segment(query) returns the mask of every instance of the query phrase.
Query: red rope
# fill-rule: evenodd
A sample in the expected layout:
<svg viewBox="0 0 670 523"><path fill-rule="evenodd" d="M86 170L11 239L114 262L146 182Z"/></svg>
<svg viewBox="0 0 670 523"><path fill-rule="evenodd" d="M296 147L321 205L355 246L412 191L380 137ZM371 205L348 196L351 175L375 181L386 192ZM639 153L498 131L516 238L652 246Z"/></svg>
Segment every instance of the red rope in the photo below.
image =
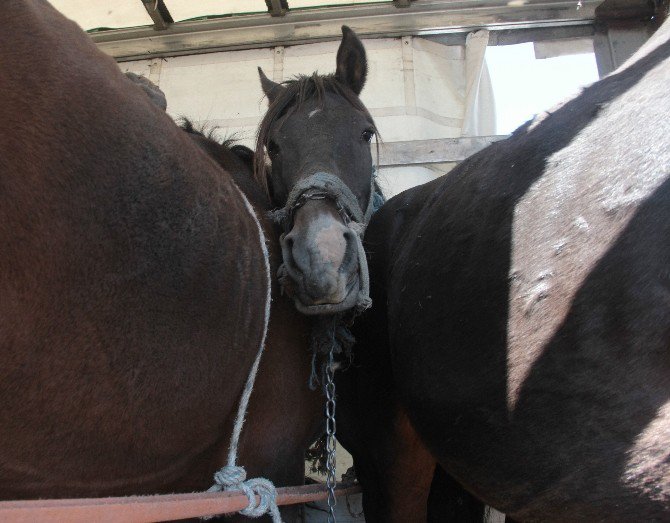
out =
<svg viewBox="0 0 670 523"><path fill-rule="evenodd" d="M117 521L144 523L192 518L216 514L228 514L237 512L248 505L248 498L241 492L236 492L179 494L104 498L9 501L0 502L0 521L15 523L21 522L30 523L37 521L46 523L67 521L71 523L96 521L97 523ZM318 484L296 487L277 488L277 504L281 506L304 503L326 499L328 494L325 485ZM359 484L338 484L336 492L337 497L361 492Z"/></svg>

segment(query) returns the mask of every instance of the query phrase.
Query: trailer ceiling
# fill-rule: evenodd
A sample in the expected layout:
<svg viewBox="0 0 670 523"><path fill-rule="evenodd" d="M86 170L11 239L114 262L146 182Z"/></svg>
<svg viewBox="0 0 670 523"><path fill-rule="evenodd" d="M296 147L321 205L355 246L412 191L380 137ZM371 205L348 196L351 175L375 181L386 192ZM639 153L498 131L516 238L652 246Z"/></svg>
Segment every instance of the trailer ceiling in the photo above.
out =
<svg viewBox="0 0 670 523"><path fill-rule="evenodd" d="M349 25L360 35L368 38L434 34L462 33L483 27L494 30L593 24L597 7L603 0L301 0L116 0L112 3L99 0L50 0L56 7L87 30L101 49L119 61L219 51L288 45L338 39L342 23ZM616 0L632 4L647 4L642 0Z"/></svg>
<svg viewBox="0 0 670 523"><path fill-rule="evenodd" d="M162 5L166 23L201 20L222 17L256 14L268 14L276 16L282 16L291 10L338 6L383 3L393 4L393 0L290 0L290 6L288 0L143 0L115 0L111 2L100 0L49 0L53 5L67 16L73 19L86 31L96 31L114 29L125 29L133 27L148 27L154 25L155 21L151 15L151 11L159 11Z"/></svg>

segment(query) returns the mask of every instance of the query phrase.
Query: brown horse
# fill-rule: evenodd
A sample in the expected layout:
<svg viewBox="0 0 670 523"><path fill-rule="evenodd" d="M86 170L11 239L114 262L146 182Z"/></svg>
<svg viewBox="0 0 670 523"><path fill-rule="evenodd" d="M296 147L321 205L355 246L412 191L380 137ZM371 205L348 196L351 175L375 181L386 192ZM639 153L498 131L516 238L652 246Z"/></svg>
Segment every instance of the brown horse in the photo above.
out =
<svg viewBox="0 0 670 523"><path fill-rule="evenodd" d="M0 379L0 499L76 496L99 496L201 490L207 488L227 446L231 423L246 376L264 337L269 284L258 223L229 174L225 172L139 90L124 78L114 61L102 54L78 27L41 0L7 0L1 8L5 26L0 35Z"/></svg>
<svg viewBox="0 0 670 523"><path fill-rule="evenodd" d="M339 376L338 435L353 455L363 489L366 521L409 522L430 520L426 503L436 463L487 503L521 521L670 521L670 90L670 26L667 22L627 64L559 107L521 127L511 136L470 158L444 178L405 192L389 201L371 220L366 236L375 307L358 322L354 364Z"/></svg>

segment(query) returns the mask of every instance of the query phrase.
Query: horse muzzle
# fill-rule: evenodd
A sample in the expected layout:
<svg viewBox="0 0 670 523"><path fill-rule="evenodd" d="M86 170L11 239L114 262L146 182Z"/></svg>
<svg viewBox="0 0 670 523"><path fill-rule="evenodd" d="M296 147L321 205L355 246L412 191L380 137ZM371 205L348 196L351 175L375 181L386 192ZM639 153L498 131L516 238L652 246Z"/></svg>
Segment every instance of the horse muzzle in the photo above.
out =
<svg viewBox="0 0 670 523"><path fill-rule="evenodd" d="M309 315L336 313L351 309L357 305L360 289L359 262L359 243L354 232L344 224L337 210L330 200L322 199L308 201L295 212L292 229L280 239L284 264L280 276L283 287L292 297L299 311Z"/></svg>

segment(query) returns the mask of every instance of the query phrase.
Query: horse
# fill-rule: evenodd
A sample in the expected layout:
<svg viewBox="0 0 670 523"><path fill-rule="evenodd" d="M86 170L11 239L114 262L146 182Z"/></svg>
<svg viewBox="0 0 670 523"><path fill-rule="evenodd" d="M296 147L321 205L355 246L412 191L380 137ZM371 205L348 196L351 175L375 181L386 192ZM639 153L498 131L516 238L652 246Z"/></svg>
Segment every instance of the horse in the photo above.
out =
<svg viewBox="0 0 670 523"><path fill-rule="evenodd" d="M231 177L120 71L116 63L102 53L79 28L42 0L7 0L2 11L7 26L0 35L0 219L0 331L0 499L11 499L112 496L196 491L208 488L230 438L230 430L244 382L267 332L270 283L263 234L257 219Z"/></svg>
<svg viewBox="0 0 670 523"><path fill-rule="evenodd" d="M670 271L670 92L670 25L667 21L629 61L609 76L584 89L580 94L518 128L510 137L470 157L443 178L401 193L374 215L364 237L371 277L372 309L356 321L353 364L337 375L339 441L351 452L362 488L367 522L434 521L438 515L429 511L428 498L439 499L432 476L445 471L478 498L518 521L668 521L670 517Z"/></svg>

